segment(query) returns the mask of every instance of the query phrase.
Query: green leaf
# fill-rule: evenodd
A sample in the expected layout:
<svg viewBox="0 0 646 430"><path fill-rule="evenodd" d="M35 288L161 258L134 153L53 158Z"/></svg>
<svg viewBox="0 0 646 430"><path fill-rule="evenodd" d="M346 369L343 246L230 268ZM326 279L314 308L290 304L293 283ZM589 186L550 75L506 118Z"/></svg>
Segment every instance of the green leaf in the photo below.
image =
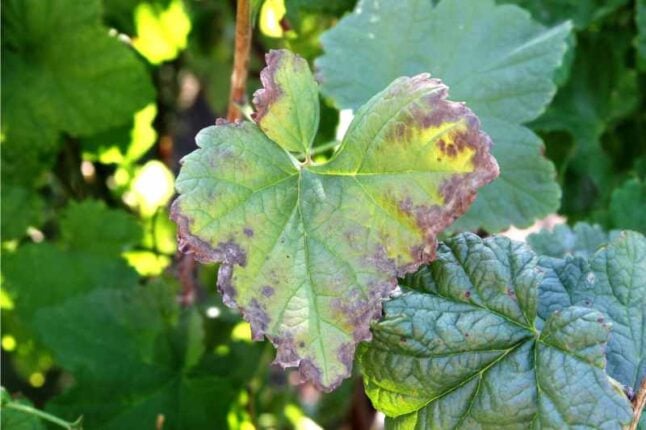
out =
<svg viewBox="0 0 646 430"><path fill-rule="evenodd" d="M566 132L573 138L574 148L565 161L568 174L564 179L563 213L570 215L574 214L584 216L597 205L597 200L607 198L614 187L615 174L612 160L602 146L601 141L602 136L612 130L618 121L632 113L639 105L639 94L636 72L625 65L626 54L630 48L631 34L619 27L596 33L590 32L579 39L570 81L559 91L546 113L532 124L533 129L545 132ZM605 58L605 61L590 61L591 58Z"/></svg>
<svg viewBox="0 0 646 430"><path fill-rule="evenodd" d="M635 5L636 9L635 19L638 32L638 36L636 41L637 47L637 58L640 71L646 70L646 0L637 0Z"/></svg>
<svg viewBox="0 0 646 430"><path fill-rule="evenodd" d="M0 413L1 426L3 429L14 430L43 430L46 428L38 417L20 410L13 409L3 406L1 415ZM21 400L14 400L13 403L29 407L33 407L33 404L27 400L19 399Z"/></svg>
<svg viewBox="0 0 646 430"><path fill-rule="evenodd" d="M579 257L575 258L557 259L546 257L542 258L540 264L547 272L541 287L541 292L539 313L544 318L550 313L572 305L589 307L604 313L606 318L612 323L612 332L607 349L607 373L623 384L631 387L636 391L646 374L646 345L643 338L643 322L646 305L646 239L640 234L633 232L622 232L613 241L590 257L589 261Z"/></svg>
<svg viewBox="0 0 646 430"><path fill-rule="evenodd" d="M2 241L23 238L29 226L39 227L43 219L43 202L41 197L37 194L29 191L23 187L9 184L3 183L1 197L2 201L1 208L1 219Z"/></svg>
<svg viewBox="0 0 646 430"><path fill-rule="evenodd" d="M560 196L552 164L542 156L540 139L520 124L530 121L540 114L556 92L552 77L562 61L571 25L567 23L548 29L532 21L527 13L514 6L496 6L492 0L444 0L435 7L428 0L409 0L398 2L364 0L359 3L353 14L344 17L336 27L321 37L326 54L317 60L324 92L334 99L340 107L355 109L397 76L427 71L444 81L451 89L452 98L465 101L482 120L483 128L495 142L493 151L501 167L501 177L482 190L469 213L456 224L455 229L470 229L483 228L489 231L500 231L512 224L522 226L530 225L534 219L549 214L557 208Z"/></svg>
<svg viewBox="0 0 646 430"><path fill-rule="evenodd" d="M226 414L244 381L233 374L243 374L248 378L255 367L248 365L243 372L240 368L248 359L257 360L258 355L247 349L248 357L231 356L220 360L220 367L201 366L203 333L199 323L201 319L192 309L180 314L174 298L176 287L161 281L142 286L136 286L123 290L96 290L86 295L71 299L57 306L41 310L36 317L36 326L61 365L73 373L77 382L72 388L49 404L49 409L60 416L73 417L82 412L88 429L157 428L161 419L164 429L183 429L226 428ZM233 373L226 365L236 361L237 371Z"/></svg>
<svg viewBox="0 0 646 430"><path fill-rule="evenodd" d="M309 154L310 149L319 125L319 112L318 89L307 63L304 59L286 50L272 50L266 56L267 67L261 72L261 80L264 88L257 91L254 95L253 102L256 108L255 121L268 138L272 140L286 150L292 152Z"/></svg>
<svg viewBox="0 0 646 430"><path fill-rule="evenodd" d="M537 233L532 234L528 236L527 242L537 254L552 257L557 257L561 258L567 255L586 257L590 256L600 247L609 241L609 234L604 231L600 226L583 223L578 223L572 228L564 224L555 226L552 231L544 229Z"/></svg>
<svg viewBox="0 0 646 430"><path fill-rule="evenodd" d="M100 201L87 200L79 203L71 202L62 216L60 222L62 240L70 251L80 251L97 255L118 256L129 247L133 246L141 240L142 230L135 217L123 211L107 209L104 203Z"/></svg>
<svg viewBox="0 0 646 430"><path fill-rule="evenodd" d="M384 319L373 327L374 342L362 345L359 356L367 393L376 407L395 419L389 421L393 428L442 429L485 428L619 428L630 421L631 407L626 397L614 387L604 372L604 347L610 330L599 312L579 307L570 307L550 316L541 333L535 328L538 288L541 278L536 256L523 244L501 237L483 239L468 233L455 237L439 246L437 260L424 268L408 282L415 288L386 303Z"/></svg>
<svg viewBox="0 0 646 430"><path fill-rule="evenodd" d="M100 2L96 0L85 2L81 11L74 0L8 0L4 2L3 24L5 35L2 46L6 70L6 79L12 84L5 86L7 100L13 102L17 92L21 94L15 102L20 104L25 103L34 111L42 115L59 129L72 134L86 135L128 122L134 112L153 99L153 89L143 66L127 48L114 37L108 36L108 29L100 25Z"/></svg>
<svg viewBox="0 0 646 430"><path fill-rule="evenodd" d="M369 338L369 322L380 315L382 301L396 284L396 275L411 271L434 256L435 236L467 209L477 189L497 176L497 165L489 153L490 140L479 129L478 119L463 105L446 100L447 89L441 82L422 75L397 79L358 111L336 155L326 164L299 163L251 122L223 124L204 129L197 137L198 150L185 157L176 185L180 195L172 206L172 217L179 225L180 249L205 262L221 262L217 283L227 305L238 307L251 325L255 340L265 335L278 347L276 362L284 366L300 366L301 374L322 389L331 390L350 374L356 342ZM291 67L290 62L278 62L285 67Z"/></svg>
<svg viewBox="0 0 646 430"><path fill-rule="evenodd" d="M516 4L530 11L534 18L545 24L555 24L569 19L572 20L577 29L582 29L610 14L622 6L628 3L628 0L544 0L540 1L528 0L498 0L499 3L511 3Z"/></svg>
<svg viewBox="0 0 646 430"><path fill-rule="evenodd" d="M612 221L614 227L634 230L642 233L646 233L646 182L638 178L634 178L626 181L619 187L614 190L612 194L609 208Z"/></svg>

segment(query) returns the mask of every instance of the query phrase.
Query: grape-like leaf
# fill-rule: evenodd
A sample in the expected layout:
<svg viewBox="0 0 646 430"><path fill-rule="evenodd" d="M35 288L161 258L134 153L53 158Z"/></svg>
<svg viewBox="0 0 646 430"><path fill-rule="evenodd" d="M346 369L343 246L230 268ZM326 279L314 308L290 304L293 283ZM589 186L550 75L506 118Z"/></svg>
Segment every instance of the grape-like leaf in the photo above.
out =
<svg viewBox="0 0 646 430"><path fill-rule="evenodd" d="M542 277L535 254L525 245L502 237L483 239L469 233L452 238L439 246L437 259L408 280L412 288L386 304L384 319L373 327L373 342L361 346L359 357L367 392L376 407L395 419L388 421L396 428L408 429L525 428L620 428L631 420L631 406L627 399L604 372L605 360L604 351L610 327L599 312L581 307L569 307L551 315L540 332L535 325L539 283Z"/></svg>
<svg viewBox="0 0 646 430"><path fill-rule="evenodd" d="M609 375L625 385L637 390L641 382L646 376L646 344L643 333L646 304L646 238L635 232L622 232L606 246L599 250L587 260L581 257L568 257L561 259L541 256L540 265L547 271L540 288L540 298L539 315L545 319L553 312L573 305L593 308L604 313L606 318L612 322L612 332L607 349L608 364L607 369Z"/></svg>
<svg viewBox="0 0 646 430"><path fill-rule="evenodd" d="M185 158L176 184L180 195L173 205L172 215L179 227L180 249L194 254L199 261L221 263L217 282L227 305L238 307L251 325L256 340L265 335L278 347L276 362L284 366L299 366L302 374L322 389L331 390L350 374L356 342L370 338L369 323L381 314L381 302L396 285L396 277L433 258L437 234L468 208L478 188L497 176L497 164L489 152L491 141L479 128L478 120L465 105L448 101L446 86L425 74L397 79L358 111L336 155L324 164L301 163L290 156L291 140L277 142L268 138L291 139L291 135L270 131L266 135L258 125L248 122L218 125L203 130L197 137L199 149ZM295 81L308 81L309 69L292 66L300 62L288 50L269 54L270 65L263 74L273 95L257 97L259 111L278 115L275 104L299 97L270 74L288 73L280 68L288 67ZM281 130L297 130L293 109L299 106L299 115L316 115L317 110L301 108L302 101L285 111ZM317 124L316 118L299 118L299 124ZM310 136L316 131L300 129L299 136Z"/></svg>
<svg viewBox="0 0 646 430"><path fill-rule="evenodd" d="M522 226L531 224L534 219L551 213L558 208L560 195L553 165L541 155L541 139L520 124L536 119L556 92L552 79L563 58L571 26L568 22L548 30L530 19L529 14L516 6L496 6L492 0L443 0L435 8L429 0L406 0L402 1L364 0L359 2L353 13L343 18L337 26L322 36L322 41L326 54L317 60L324 91L342 107L355 109L397 76L429 71L450 86L452 98L465 101L481 119L483 128L496 143L493 153L500 163L501 173L499 178L480 192L471 210L455 224L455 228L472 229L481 227L489 231L499 231L512 224Z"/></svg>

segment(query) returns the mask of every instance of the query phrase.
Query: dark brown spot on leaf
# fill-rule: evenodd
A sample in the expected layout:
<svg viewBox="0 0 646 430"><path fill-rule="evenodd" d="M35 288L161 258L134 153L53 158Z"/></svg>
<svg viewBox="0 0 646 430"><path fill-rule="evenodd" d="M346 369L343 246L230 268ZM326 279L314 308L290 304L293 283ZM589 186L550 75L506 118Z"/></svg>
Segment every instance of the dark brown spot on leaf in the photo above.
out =
<svg viewBox="0 0 646 430"><path fill-rule="evenodd" d="M270 297L274 294L274 290L272 287L268 286L264 286L262 289L262 294L266 297Z"/></svg>

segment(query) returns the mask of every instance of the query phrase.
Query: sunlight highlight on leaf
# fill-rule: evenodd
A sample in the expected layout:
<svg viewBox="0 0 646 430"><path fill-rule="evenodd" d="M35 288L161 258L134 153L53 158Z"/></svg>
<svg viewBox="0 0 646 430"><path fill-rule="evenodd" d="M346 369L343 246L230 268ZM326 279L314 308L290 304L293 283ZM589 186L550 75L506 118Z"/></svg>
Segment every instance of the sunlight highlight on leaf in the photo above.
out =
<svg viewBox="0 0 646 430"><path fill-rule="evenodd" d="M161 161L153 160L146 163L138 172L133 180L130 190L133 198L132 203L136 206L143 216L151 216L160 208L165 206L170 200L174 193L174 175Z"/></svg>

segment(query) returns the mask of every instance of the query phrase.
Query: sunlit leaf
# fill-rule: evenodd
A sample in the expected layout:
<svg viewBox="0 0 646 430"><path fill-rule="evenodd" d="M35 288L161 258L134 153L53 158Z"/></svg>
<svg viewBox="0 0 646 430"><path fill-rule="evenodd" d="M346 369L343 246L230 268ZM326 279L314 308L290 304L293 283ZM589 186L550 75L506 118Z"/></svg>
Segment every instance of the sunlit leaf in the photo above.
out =
<svg viewBox="0 0 646 430"><path fill-rule="evenodd" d="M447 87L425 74L397 79L358 111L336 155L326 164L299 163L285 149L291 149L293 135L284 130L299 130L299 136L312 136L317 130L299 128L293 123L314 127L317 121L302 122L293 110L313 112L300 105L311 99L308 91L298 105L283 105L285 110L274 110L283 92L282 83L264 90L275 91L279 98L263 98L268 115L276 115L276 128L263 132L262 115L259 125L247 122L232 124L223 123L203 130L197 137L199 149L185 157L176 185L180 195L173 205L172 214L179 227L180 249L205 262L221 262L218 284L227 305L238 307L250 323L256 340L265 335L278 347L276 362L284 366L299 366L302 374L320 388L330 391L349 375L356 343L369 337L369 322L381 314L381 300L389 295L396 282L396 276L410 271L433 257L437 234L468 208L478 188L497 176L497 165L489 153L490 139L480 131L477 117L463 104L447 101ZM265 80L274 82L273 74L282 75L281 67L293 67L299 60L286 50L270 54L270 66L264 71ZM290 99L297 97L299 93L288 93Z"/></svg>
<svg viewBox="0 0 646 430"><path fill-rule="evenodd" d="M581 307L569 307L551 314L540 331L536 328L538 293L541 276L536 257L526 246L502 237L483 239L471 234L465 234L451 239L438 247L438 259L408 281L412 288L386 304L384 319L373 327L374 341L362 347L359 358L367 392L374 405L394 419L389 422L395 429L523 428L620 428L631 420L631 406L627 399L604 372L605 363L604 350L610 329L599 312Z"/></svg>
<svg viewBox="0 0 646 430"><path fill-rule="evenodd" d="M512 224L522 226L557 209L560 196L552 164L543 157L540 139L521 124L535 119L544 109L555 93L553 75L562 62L571 25L567 23L548 29L533 21L527 12L514 6L496 6L492 0L443 0L435 7L428 0L410 0L395 2L379 0L364 0L359 2L353 13L344 17L335 28L323 35L322 40L326 54L317 60L324 92L333 98L340 107L355 109L397 76L428 72L449 85L453 99L466 102L481 119L483 128L494 140L493 152L500 164L501 176L480 192L471 210L455 224L455 228L498 231Z"/></svg>

